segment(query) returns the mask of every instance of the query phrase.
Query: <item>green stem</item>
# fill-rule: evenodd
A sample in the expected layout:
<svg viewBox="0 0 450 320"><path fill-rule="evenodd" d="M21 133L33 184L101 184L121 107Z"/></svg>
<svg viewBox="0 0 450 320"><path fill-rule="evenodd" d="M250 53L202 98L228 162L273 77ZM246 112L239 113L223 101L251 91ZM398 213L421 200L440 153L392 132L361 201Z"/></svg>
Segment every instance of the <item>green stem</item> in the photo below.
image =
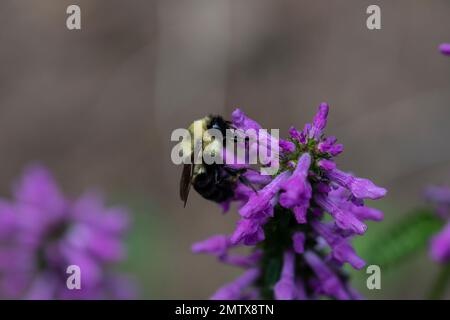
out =
<svg viewBox="0 0 450 320"><path fill-rule="evenodd" d="M428 299L433 300L438 300L442 299L446 291L448 285L450 281L450 264L449 262L446 266L442 267L442 268L434 281L433 285L429 293L428 298Z"/></svg>
<svg viewBox="0 0 450 320"><path fill-rule="evenodd" d="M291 237L293 229L296 225L293 215L288 209L285 209L280 206L276 206L274 216L264 227L265 239L259 246L263 251L263 257L261 261L262 276L259 282L262 299L273 299L273 287L280 277L283 264L283 255L286 249L293 247Z"/></svg>

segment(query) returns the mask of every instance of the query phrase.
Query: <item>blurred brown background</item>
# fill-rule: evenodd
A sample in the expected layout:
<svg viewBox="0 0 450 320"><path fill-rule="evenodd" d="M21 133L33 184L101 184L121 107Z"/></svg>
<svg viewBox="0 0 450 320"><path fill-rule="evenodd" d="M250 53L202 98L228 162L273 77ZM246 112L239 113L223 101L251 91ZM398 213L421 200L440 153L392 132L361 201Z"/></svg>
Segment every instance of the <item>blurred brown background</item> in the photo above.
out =
<svg viewBox="0 0 450 320"><path fill-rule="evenodd" d="M143 288L143 298L206 298L221 284L232 279L239 271L220 264L210 257L190 254L190 244L215 233L227 233L232 231L237 214L221 215L219 208L193 193L185 210L178 198L179 168L170 162L171 132L208 113L228 115L237 106L268 128L279 128L284 135L291 124L300 127L310 121L320 101L328 101L332 107L327 132L337 136L346 148L339 161L342 168L370 178L390 191L382 206L387 209L386 224L421 201L423 186L450 182L450 150L448 146L450 107L450 61L437 52L438 43L450 40L450 2L446 0L348 1L258 0L84 0L2 0L0 5L0 191L2 196L9 195L10 185L26 164L38 160L52 169L66 191L75 196L88 186L99 186L108 192L112 201L121 201L135 209L136 226L130 237L130 257L124 268L134 275ZM384 278L383 291L363 294L377 298L420 298L434 270L424 255L423 262L407 265L401 278ZM69 31L66 27L66 7L78 3L82 12L82 31ZM382 9L382 30L371 31L366 28L366 7L377 3ZM384 228L382 223L371 228Z"/></svg>

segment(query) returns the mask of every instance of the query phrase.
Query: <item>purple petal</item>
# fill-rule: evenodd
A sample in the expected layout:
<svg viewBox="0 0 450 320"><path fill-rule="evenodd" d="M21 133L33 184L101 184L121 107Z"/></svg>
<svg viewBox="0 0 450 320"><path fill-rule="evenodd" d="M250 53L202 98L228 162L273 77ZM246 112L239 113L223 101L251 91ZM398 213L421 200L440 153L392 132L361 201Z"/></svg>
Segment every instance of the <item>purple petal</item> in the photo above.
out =
<svg viewBox="0 0 450 320"><path fill-rule="evenodd" d="M334 145L330 147L329 152L332 156L336 156L338 155L344 151L344 145L342 144L334 144Z"/></svg>
<svg viewBox="0 0 450 320"><path fill-rule="evenodd" d="M231 204L231 200L233 199L229 199L229 200L224 201L220 203L219 204L219 205L222 209L222 211L224 214L228 212L230 210Z"/></svg>
<svg viewBox="0 0 450 320"><path fill-rule="evenodd" d="M310 134L310 138L319 139L327 123L327 119L329 108L328 104L324 103L321 103L318 109L318 111L313 120L312 128L311 129Z"/></svg>
<svg viewBox="0 0 450 320"><path fill-rule="evenodd" d="M217 290L215 294L211 298L211 300L239 300L242 296L242 292L245 288L249 286L259 277L260 273L259 269L255 268L247 271L241 276L232 282L224 286Z"/></svg>
<svg viewBox="0 0 450 320"><path fill-rule="evenodd" d="M280 139L279 143L280 147L283 151L287 153L290 153L294 152L296 148L294 143L291 142L286 140Z"/></svg>
<svg viewBox="0 0 450 320"><path fill-rule="evenodd" d="M4 241L8 239L16 233L18 228L17 223L16 213L14 209L12 204L8 203L5 201L0 200L0 241Z"/></svg>
<svg viewBox="0 0 450 320"><path fill-rule="evenodd" d="M124 234L129 227L130 223L129 214L128 210L120 207L105 208L104 200L102 194L94 191L90 191L83 194L73 205L72 212L77 221L94 226L100 231L112 234L117 236Z"/></svg>
<svg viewBox="0 0 450 320"><path fill-rule="evenodd" d="M291 127L289 130L289 133L290 137L302 143L304 143L305 142L300 140L302 140L301 134L302 133L298 131L295 127Z"/></svg>
<svg viewBox="0 0 450 320"><path fill-rule="evenodd" d="M314 197L317 204L330 214L332 215L336 222L336 223L341 229L350 231L359 234L364 234L367 229L366 225L355 217L352 213L346 210L345 211L341 209L328 197L323 195L324 194L320 194Z"/></svg>
<svg viewBox="0 0 450 320"><path fill-rule="evenodd" d="M308 223L307 222L307 212L309 205L310 204L306 204L306 205L295 206L292 210L293 210L297 223L302 224Z"/></svg>
<svg viewBox="0 0 450 320"><path fill-rule="evenodd" d="M240 267L247 268L253 267L257 265L257 264L260 260L263 254L263 252L259 250L257 250L251 254L247 256L237 255L230 255L228 254L220 256L220 261L227 264Z"/></svg>
<svg viewBox="0 0 450 320"><path fill-rule="evenodd" d="M122 243L122 239L117 237L114 235L98 229L95 226L79 224L71 227L65 236L64 240L59 240L65 242L75 249L85 251L97 259L103 262L117 262L125 258L125 249Z"/></svg>
<svg viewBox="0 0 450 320"><path fill-rule="evenodd" d="M288 178L290 172L283 172L274 179L266 186L257 193L253 193L250 197L248 201L239 211L240 215L243 217L248 218L260 216L265 211L272 205L271 201L277 194L281 187L283 182Z"/></svg>
<svg viewBox="0 0 450 320"><path fill-rule="evenodd" d="M55 298L56 291L57 287L57 279L50 274L42 274L38 275L31 285L31 286L26 296L26 300L50 300Z"/></svg>
<svg viewBox="0 0 450 320"><path fill-rule="evenodd" d="M261 126L255 121L246 116L244 112L243 113L240 109L236 109L236 110L232 112L232 122L235 127L239 129L245 130L252 129L257 130L261 129Z"/></svg>
<svg viewBox="0 0 450 320"><path fill-rule="evenodd" d="M367 220L378 221L382 221L384 217L384 216L383 212L377 209L369 207L352 205L352 209L351 209L353 213L358 219L362 221Z"/></svg>
<svg viewBox="0 0 450 320"><path fill-rule="evenodd" d="M50 214L58 216L64 214L65 211L66 201L63 195L59 189L56 182L50 172L42 166L38 165L33 165L26 168L18 184L15 186L14 191L15 198L19 201L30 205L34 205L46 211Z"/></svg>
<svg viewBox="0 0 450 320"><path fill-rule="evenodd" d="M333 146L336 142L337 141L336 137L332 136L329 136L319 143L317 147L319 152L326 153L330 151Z"/></svg>
<svg viewBox="0 0 450 320"><path fill-rule="evenodd" d="M339 279L329 267L314 253L308 250L304 255L305 259L316 275L320 283L321 290L326 294L336 298L342 300L350 299L350 297Z"/></svg>
<svg viewBox="0 0 450 320"><path fill-rule="evenodd" d="M328 177L340 185L349 189L356 198L364 199L366 198L375 200L385 196L388 190L377 186L374 183L367 179L353 177L352 175L336 169L328 172Z"/></svg>
<svg viewBox="0 0 450 320"><path fill-rule="evenodd" d="M336 166L335 162L330 160L323 159L318 162L318 166L322 169L328 171L333 170L337 167Z"/></svg>
<svg viewBox="0 0 450 320"><path fill-rule="evenodd" d="M348 262L353 268L357 269L361 269L365 264L364 260L357 256L355 251L346 238L340 235L334 230L332 225L323 223L317 221L313 221L312 224L313 228L322 236L332 249L332 254L335 259L341 263Z"/></svg>
<svg viewBox="0 0 450 320"><path fill-rule="evenodd" d="M306 238L304 233L300 231L298 231L293 234L292 238L294 251L299 254L301 254L304 252L305 240Z"/></svg>
<svg viewBox="0 0 450 320"><path fill-rule="evenodd" d="M263 222L259 219L247 219L243 218L237 222L237 226L235 230L230 239L230 242L234 245L241 243L248 245L254 245L264 240L265 238L264 231L262 227Z"/></svg>
<svg viewBox="0 0 450 320"><path fill-rule="evenodd" d="M282 184L281 188L284 192L279 196L279 201L282 206L286 208L292 208L296 206L308 206L312 191L311 186L307 180L308 173L311 162L311 157L308 153L304 153L300 157L296 168L290 177Z"/></svg>
<svg viewBox="0 0 450 320"><path fill-rule="evenodd" d="M315 188L315 189L318 193L322 193L327 194L331 191L331 188L329 184L322 182L318 182L320 183L316 183Z"/></svg>
<svg viewBox="0 0 450 320"><path fill-rule="evenodd" d="M192 245L191 250L195 253L206 253L214 255L219 256L226 254L230 244L228 237L224 235L215 235L203 241L198 242Z"/></svg>
<svg viewBox="0 0 450 320"><path fill-rule="evenodd" d="M298 279L296 281L296 299L299 300L308 300L308 297L305 288L305 286L302 280Z"/></svg>
<svg viewBox="0 0 450 320"><path fill-rule="evenodd" d="M250 183L255 184L262 185L266 185L271 182L272 179L271 176L267 175L263 175L261 174L257 171L251 170L246 171L243 175Z"/></svg>
<svg viewBox="0 0 450 320"><path fill-rule="evenodd" d="M294 280L294 267L295 255L292 251L288 251L284 253L283 267L279 281L275 284L274 289L274 295L276 300L292 300L296 298L297 290Z"/></svg>
<svg viewBox="0 0 450 320"><path fill-rule="evenodd" d="M60 249L64 258L66 262L66 267L70 265L75 265L79 266L81 271L82 277L82 287L94 287L98 284L102 277L102 271L101 266L89 253L82 250L78 250L71 247L67 245L61 245Z"/></svg>

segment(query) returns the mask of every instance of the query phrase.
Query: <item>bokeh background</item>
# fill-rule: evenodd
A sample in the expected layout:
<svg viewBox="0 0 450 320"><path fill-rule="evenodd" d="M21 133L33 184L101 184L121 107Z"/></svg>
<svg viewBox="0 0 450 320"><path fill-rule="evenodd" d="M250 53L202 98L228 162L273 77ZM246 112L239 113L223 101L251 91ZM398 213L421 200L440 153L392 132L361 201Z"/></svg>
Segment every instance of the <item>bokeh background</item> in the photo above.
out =
<svg viewBox="0 0 450 320"><path fill-rule="evenodd" d="M190 251L190 244L212 234L231 232L237 219L235 210L224 216L218 207L193 193L185 209L177 196L181 168L172 164L170 135L173 129L187 126L191 121L209 113L228 115L237 106L268 128L280 128L283 135L292 124L300 127L312 118L318 104L324 100L331 104L328 131L346 145L338 165L388 188L390 194L379 204L386 212L386 222L370 225L367 237L371 237L423 201L422 190L427 184L450 184L450 150L448 146L450 110L450 61L437 52L438 43L450 41L450 2L446 0L347 1L303 0L38 0L1 0L0 8L0 196L9 197L11 184L29 162L38 161L51 168L66 191L75 197L87 187L96 186L105 190L111 203L128 205L133 213L134 226L128 239L129 256L121 268L133 276L141 287L141 298L158 299L208 298L219 285L234 278L241 270L222 265L209 256L195 256ZM383 273L382 290L369 292L364 286L364 270L354 281L369 298L421 298L437 270L424 252L419 258L403 265L400 270ZM82 9L82 31L69 31L66 27L66 7L77 3ZM366 28L366 7L377 3L382 9L382 30L371 31Z"/></svg>

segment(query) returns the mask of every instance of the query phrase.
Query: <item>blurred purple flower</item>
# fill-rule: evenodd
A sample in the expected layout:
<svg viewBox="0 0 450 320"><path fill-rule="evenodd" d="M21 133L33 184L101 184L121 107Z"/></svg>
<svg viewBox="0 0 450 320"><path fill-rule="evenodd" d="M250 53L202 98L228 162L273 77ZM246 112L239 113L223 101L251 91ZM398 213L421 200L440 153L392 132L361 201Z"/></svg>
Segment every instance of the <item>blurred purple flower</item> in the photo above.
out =
<svg viewBox="0 0 450 320"><path fill-rule="evenodd" d="M433 186L426 189L425 194L426 199L432 203L435 206L438 216L448 222L442 231L441 231L431 239L430 254L433 260L442 263L446 263L450 262L450 187L439 187Z"/></svg>
<svg viewBox="0 0 450 320"><path fill-rule="evenodd" d="M425 198L436 208L438 215L444 219L450 219L450 187L446 187L444 186L440 187L436 186L429 186L425 191Z"/></svg>
<svg viewBox="0 0 450 320"><path fill-rule="evenodd" d="M450 43L442 43L439 47L440 52L445 55L450 55Z"/></svg>
<svg viewBox="0 0 450 320"><path fill-rule="evenodd" d="M431 241L431 248L430 253L433 259L438 262L447 263L450 261L450 222L448 222L441 232L434 236Z"/></svg>
<svg viewBox="0 0 450 320"><path fill-rule="evenodd" d="M60 190L49 171L43 167L36 165L27 168L13 190L13 200L0 199L0 298L48 299L99 299L132 298L134 294L133 284L123 276L109 271L108 266L124 259L125 253L123 238L128 227L128 213L125 209L116 207L106 208L101 196L96 193L87 193L74 201L69 200ZM70 265L79 266L81 273L81 289L68 289L66 282L69 275L65 272Z"/></svg>
<svg viewBox="0 0 450 320"><path fill-rule="evenodd" d="M361 297L350 286L342 267L345 262L358 270L366 264L356 253L351 244L352 237L364 234L367 229L365 220L379 221L383 219L382 211L364 206L364 199L378 199L386 195L386 189L377 186L370 180L356 177L337 168L334 157L343 151L343 145L337 143L337 138L324 136L329 109L328 103L321 103L312 123L306 124L301 132L292 126L289 131L290 136L287 140L279 139L281 151L279 160L280 170L272 176L263 176L249 169L247 179L260 182L256 185L257 192L239 182L235 187L232 201L238 202L240 219L232 235L216 236L194 245L192 251L208 253L219 258L223 262L241 266L250 270L234 282L220 289L212 298L217 299L247 299L251 297L283 299L315 299L324 296L339 299L356 299ZM236 128L245 129L249 128L258 129L262 126L248 117L240 110L235 110L232 115L233 124ZM253 252L248 257L231 255L230 250L241 245L253 247ZM329 222L323 222L325 213L329 214L333 220Z"/></svg>
<svg viewBox="0 0 450 320"><path fill-rule="evenodd" d="M439 217L448 222L443 229L439 233L432 237L430 247L430 255L433 260L437 262L444 263L450 262L450 187L440 186L430 186L425 191L425 198L433 204ZM440 52L445 55L450 55L450 43L442 43L439 47Z"/></svg>

